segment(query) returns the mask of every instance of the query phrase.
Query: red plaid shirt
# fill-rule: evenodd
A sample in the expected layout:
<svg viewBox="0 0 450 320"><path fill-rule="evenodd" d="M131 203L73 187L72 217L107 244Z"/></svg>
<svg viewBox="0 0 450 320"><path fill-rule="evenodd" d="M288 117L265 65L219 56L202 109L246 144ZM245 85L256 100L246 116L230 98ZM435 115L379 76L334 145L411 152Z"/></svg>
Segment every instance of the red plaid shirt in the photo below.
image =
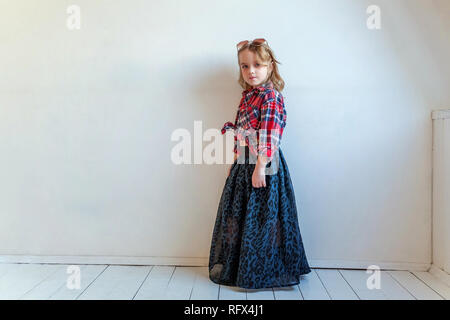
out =
<svg viewBox="0 0 450 320"><path fill-rule="evenodd" d="M271 161L276 151L280 146L281 139L286 122L287 115L284 106L284 99L280 92L273 88L273 83L270 81L255 88L243 91L241 101L236 116L234 124L231 122L226 122L221 131L223 135L227 129L233 129L234 133L234 151L239 157L241 148L239 146L241 141L245 141L253 155L266 157L267 161Z"/></svg>

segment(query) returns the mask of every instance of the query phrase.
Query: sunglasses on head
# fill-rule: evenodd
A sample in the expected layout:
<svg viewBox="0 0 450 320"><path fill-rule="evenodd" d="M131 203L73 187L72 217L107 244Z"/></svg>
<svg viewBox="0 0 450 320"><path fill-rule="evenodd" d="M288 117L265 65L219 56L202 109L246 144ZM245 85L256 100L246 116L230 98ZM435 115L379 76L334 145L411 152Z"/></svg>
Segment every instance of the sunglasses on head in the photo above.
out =
<svg viewBox="0 0 450 320"><path fill-rule="evenodd" d="M262 45L267 43L267 41L263 38L257 38L259 39L254 39L251 43L251 45ZM244 40L240 42L235 46L237 46L237 50L239 50L244 46L250 42L248 40Z"/></svg>

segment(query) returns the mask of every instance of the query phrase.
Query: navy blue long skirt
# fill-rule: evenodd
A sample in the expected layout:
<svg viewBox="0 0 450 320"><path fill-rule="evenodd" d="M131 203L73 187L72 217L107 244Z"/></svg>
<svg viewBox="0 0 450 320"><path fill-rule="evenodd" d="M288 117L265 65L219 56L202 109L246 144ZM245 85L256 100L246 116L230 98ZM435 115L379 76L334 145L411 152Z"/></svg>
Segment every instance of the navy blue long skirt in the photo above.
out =
<svg viewBox="0 0 450 320"><path fill-rule="evenodd" d="M226 180L219 205L211 243L209 262L209 277L214 283L251 289L270 288L292 286L300 283L300 276L311 272L304 249L299 227L295 197L293 187L286 162L280 147L277 159L279 164L277 173L273 175L266 175L266 187L256 188L252 186L252 176L255 166L249 159L249 148L245 146L245 163L234 162L229 175ZM273 163L269 162L267 165L268 169Z"/></svg>

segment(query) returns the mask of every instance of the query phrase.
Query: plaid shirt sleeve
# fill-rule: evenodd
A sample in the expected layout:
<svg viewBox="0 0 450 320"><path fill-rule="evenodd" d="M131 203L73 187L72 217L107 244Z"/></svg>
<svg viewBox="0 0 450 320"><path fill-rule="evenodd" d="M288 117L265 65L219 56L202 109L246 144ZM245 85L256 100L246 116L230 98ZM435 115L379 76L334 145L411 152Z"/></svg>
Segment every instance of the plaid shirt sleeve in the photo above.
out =
<svg viewBox="0 0 450 320"><path fill-rule="evenodd" d="M238 113L237 111L235 118L235 122L233 123L229 121L224 124L221 130L222 135L226 133L227 130L233 130L234 132L234 144L233 151L236 155L237 156L239 155L239 151L237 139L236 132L237 127L236 126L238 117Z"/></svg>
<svg viewBox="0 0 450 320"><path fill-rule="evenodd" d="M272 161L275 153L276 153L279 147L283 131L286 124L286 114L284 106L284 101L282 95L273 91L272 91L265 96L260 109L260 123L258 147L258 156L265 157L267 161Z"/></svg>

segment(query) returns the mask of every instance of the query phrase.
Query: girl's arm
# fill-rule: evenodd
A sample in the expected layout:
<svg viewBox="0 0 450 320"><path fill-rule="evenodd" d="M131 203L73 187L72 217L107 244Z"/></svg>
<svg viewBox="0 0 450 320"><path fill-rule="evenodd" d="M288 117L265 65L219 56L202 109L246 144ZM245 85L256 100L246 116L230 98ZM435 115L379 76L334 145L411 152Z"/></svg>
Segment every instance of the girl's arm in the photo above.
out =
<svg viewBox="0 0 450 320"><path fill-rule="evenodd" d="M264 171L266 166L269 161L267 157L263 155L258 155L257 162L255 168L255 170L260 170Z"/></svg>
<svg viewBox="0 0 450 320"><path fill-rule="evenodd" d="M259 166L264 168L267 163L273 160L275 154L278 150L281 137L285 123L286 116L284 112L284 105L281 96L277 96L272 92L265 97L260 109L261 116L260 121L259 139L258 146L258 158Z"/></svg>

